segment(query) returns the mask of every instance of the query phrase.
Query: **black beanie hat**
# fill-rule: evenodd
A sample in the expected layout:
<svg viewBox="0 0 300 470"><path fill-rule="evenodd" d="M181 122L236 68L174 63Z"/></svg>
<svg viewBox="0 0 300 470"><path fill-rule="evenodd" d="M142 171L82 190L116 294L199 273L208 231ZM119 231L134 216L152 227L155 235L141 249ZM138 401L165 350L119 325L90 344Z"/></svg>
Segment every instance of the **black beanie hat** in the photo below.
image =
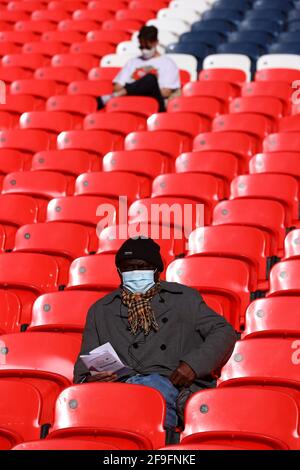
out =
<svg viewBox="0 0 300 470"><path fill-rule="evenodd" d="M118 268L121 261L128 259L138 259L146 261L157 268L160 273L164 270L163 262L160 253L160 246L150 238L140 237L136 238L130 238L124 242L118 251L115 258L115 263Z"/></svg>

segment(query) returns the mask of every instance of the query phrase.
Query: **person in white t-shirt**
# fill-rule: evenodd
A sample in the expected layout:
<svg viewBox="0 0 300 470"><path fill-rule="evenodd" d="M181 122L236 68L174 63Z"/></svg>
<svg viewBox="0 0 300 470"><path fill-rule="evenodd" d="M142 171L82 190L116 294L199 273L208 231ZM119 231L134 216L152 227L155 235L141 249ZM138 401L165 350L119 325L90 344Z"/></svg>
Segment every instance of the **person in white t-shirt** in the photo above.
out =
<svg viewBox="0 0 300 470"><path fill-rule="evenodd" d="M106 105L111 98L129 95L134 96L149 96L157 99L159 106L159 111L165 111L165 99L169 98L173 92L177 91L181 86L180 82L179 69L172 59L165 55L160 55L157 50L158 42L158 31L156 27L152 26L143 26L140 31L138 36L141 52L141 56L130 59L113 80L114 88L114 93L111 95L107 95L97 98L98 108L99 109Z"/></svg>

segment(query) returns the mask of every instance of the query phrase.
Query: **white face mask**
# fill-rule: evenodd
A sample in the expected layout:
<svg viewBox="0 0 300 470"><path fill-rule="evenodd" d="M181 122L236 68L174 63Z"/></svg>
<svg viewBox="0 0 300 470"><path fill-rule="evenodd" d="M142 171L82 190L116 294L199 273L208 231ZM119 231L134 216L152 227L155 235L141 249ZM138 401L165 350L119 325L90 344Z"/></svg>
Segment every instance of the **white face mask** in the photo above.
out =
<svg viewBox="0 0 300 470"><path fill-rule="evenodd" d="M150 59L155 56L156 51L156 47L154 47L150 49L141 49L142 58L146 60Z"/></svg>
<svg viewBox="0 0 300 470"><path fill-rule="evenodd" d="M122 279L122 283L123 287L133 293L142 293L142 294L146 293L149 289L155 285L154 275L156 270L135 270L131 271L126 271L121 273Z"/></svg>

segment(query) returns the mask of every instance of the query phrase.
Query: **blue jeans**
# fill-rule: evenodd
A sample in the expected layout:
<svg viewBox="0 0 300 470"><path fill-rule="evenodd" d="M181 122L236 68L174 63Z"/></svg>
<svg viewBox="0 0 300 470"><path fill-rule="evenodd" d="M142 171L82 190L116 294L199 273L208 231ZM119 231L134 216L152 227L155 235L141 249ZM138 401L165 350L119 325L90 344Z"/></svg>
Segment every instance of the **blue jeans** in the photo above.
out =
<svg viewBox="0 0 300 470"><path fill-rule="evenodd" d="M168 378L156 373L148 375L142 375L138 374L126 380L126 383L143 385L151 387L159 391L164 397L166 401L166 416L164 426L167 429L174 429L178 423L178 419L176 411L176 400L179 393L178 389L174 386Z"/></svg>

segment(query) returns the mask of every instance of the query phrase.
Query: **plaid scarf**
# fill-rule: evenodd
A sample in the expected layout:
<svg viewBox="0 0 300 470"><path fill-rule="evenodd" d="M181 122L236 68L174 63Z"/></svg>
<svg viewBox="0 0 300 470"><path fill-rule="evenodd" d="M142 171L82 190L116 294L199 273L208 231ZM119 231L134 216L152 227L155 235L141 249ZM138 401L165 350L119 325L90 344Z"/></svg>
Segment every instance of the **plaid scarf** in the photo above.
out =
<svg viewBox="0 0 300 470"><path fill-rule="evenodd" d="M149 334L151 327L156 331L158 330L158 325L156 321L154 313L151 307L150 301L159 291L161 287L159 281L150 289L144 294L132 293L124 289L122 291L121 298L124 305L128 307L128 320L131 333L135 335L140 327L144 331L145 335Z"/></svg>

